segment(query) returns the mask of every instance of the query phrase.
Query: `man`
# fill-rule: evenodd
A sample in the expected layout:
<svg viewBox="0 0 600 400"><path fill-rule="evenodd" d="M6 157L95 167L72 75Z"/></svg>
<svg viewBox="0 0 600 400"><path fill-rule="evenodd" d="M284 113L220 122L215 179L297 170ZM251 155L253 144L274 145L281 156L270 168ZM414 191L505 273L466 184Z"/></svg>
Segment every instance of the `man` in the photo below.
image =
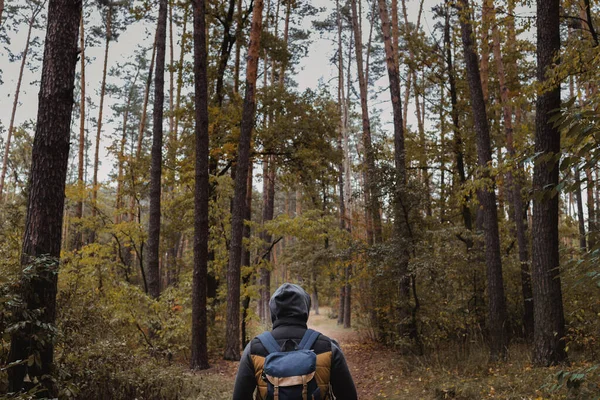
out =
<svg viewBox="0 0 600 400"><path fill-rule="evenodd" d="M269 303L273 325L272 335L283 351L291 351L297 348L307 329L307 322L311 305L310 296L299 285L285 283L275 291ZM341 400L354 400L358 398L355 386L342 352L337 343L333 340L321 334L311 349L317 354L316 377L321 393L327 393L322 400L330 400L334 398ZM259 339L254 338L245 348L238 370L234 389L233 400L252 400L254 392L258 384L256 399L262 400L266 398L267 389L266 382L262 379L261 374L266 356L269 354ZM335 397L330 397L329 389Z"/></svg>

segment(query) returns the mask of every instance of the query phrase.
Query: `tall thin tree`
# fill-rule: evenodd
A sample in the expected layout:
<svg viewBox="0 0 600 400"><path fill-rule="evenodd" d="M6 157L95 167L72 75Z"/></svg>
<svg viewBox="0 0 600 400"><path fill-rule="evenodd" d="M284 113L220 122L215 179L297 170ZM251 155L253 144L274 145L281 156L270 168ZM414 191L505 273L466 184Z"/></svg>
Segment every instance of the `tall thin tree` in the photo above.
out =
<svg viewBox="0 0 600 400"><path fill-rule="evenodd" d="M357 70L360 93L360 97L362 116L363 142L365 165L365 192L367 213L373 224L373 232L368 232L368 241L377 243L382 241L382 233L379 202L378 189L376 178L374 150L372 145L371 124L369 115L368 104L367 76L364 71L362 41L362 33L360 28L356 0L351 0L352 24L354 35L354 40L356 52Z"/></svg>
<svg viewBox="0 0 600 400"><path fill-rule="evenodd" d="M86 141L85 132L86 110L86 80L85 69L86 65L85 54L85 22L83 13L82 13L80 25L80 86L80 108L78 162L78 176L77 181L78 197L75 215L79 220L83 217L84 205L83 193L85 184L84 179L85 155L85 149ZM82 246L83 240L83 232L80 226L74 236L74 248L78 249Z"/></svg>
<svg viewBox="0 0 600 400"><path fill-rule="evenodd" d="M496 67L496 73L500 87L500 97L506 140L506 148L513 166L509 168L506 175L507 187L511 191L512 209L511 218L514 222L519 251L519 259L521 266L521 282L523 302L523 325L526 337L530 338L533 333L533 308L528 241L526 233L527 223L525 216L522 191L521 178L522 166L518 160L514 143L513 114L512 106L510 102L507 80L502 54L499 28L495 18L494 4L493 0L487 5L492 8L488 10L492 33L494 58Z"/></svg>
<svg viewBox="0 0 600 400"><path fill-rule="evenodd" d="M113 39L112 24L113 4L108 0L105 21L105 45L103 67L102 78L100 92L100 101L98 110L98 114L95 146L93 172L92 183L92 196L91 213L93 218L97 216L98 206L97 207L98 185L99 159L101 136L103 123L104 109L104 103L106 92L106 88L108 65L109 49L111 40ZM92 229L89 240L91 242L95 242L96 230Z"/></svg>
<svg viewBox="0 0 600 400"><path fill-rule="evenodd" d="M0 201L2 201L6 175L8 166L8 160L10 152L11 139L14 129L14 123L19 101L19 97L21 90L22 81L31 43L31 35L39 14L44 8L46 1L41 2L30 2L31 11L31 15L28 22L27 39L26 37L25 46L21 58L21 63L14 97L13 101L13 105L4 152L0 177Z"/></svg>
<svg viewBox="0 0 600 400"><path fill-rule="evenodd" d="M192 299L192 344L191 369L204 369L209 368L207 348L207 286L209 223L209 173L208 169L209 155L208 116L208 96L205 0L195 0L193 4L194 20L194 52L195 106L195 127L196 149L195 181L194 260Z"/></svg>
<svg viewBox="0 0 600 400"><path fill-rule="evenodd" d="M400 334L404 336L417 331L410 328L411 311L409 302L410 298L410 277L408 271L409 255L409 248L411 237L411 230L408 212L406 162L404 129L400 85L400 74L397 62L398 56L398 49L393 46L389 15L386 0L379 0L379 11L385 48L387 69L390 85L390 92L393 112L395 177L394 210L394 231L395 251L397 259L396 270L398 277L398 283Z"/></svg>
<svg viewBox="0 0 600 400"><path fill-rule="evenodd" d="M227 294L226 347L224 355L225 360L240 360L240 271L242 252L242 241L244 229L245 204L247 189L247 177L249 165L251 136L255 121L256 101L256 85L262 24L263 0L255 0L253 10L252 20L246 70L246 90L243 108L239 142L238 147L232 219L231 223L232 227L227 274Z"/></svg>
<svg viewBox="0 0 600 400"><path fill-rule="evenodd" d="M495 181L490 172L490 168L492 161L492 154L485 100L479 70L478 58L474 48L471 18L470 5L468 0L460 0L459 5L463 48L464 49L467 78L471 96L471 104L476 134L478 162L480 170L480 177L487 187L482 188L477 191L477 196L482 207L485 249L485 257L487 268L488 318L488 328L490 336L490 356L492 360L506 357L508 341L507 318L506 302L503 282L497 207L495 191Z"/></svg>
<svg viewBox="0 0 600 400"><path fill-rule="evenodd" d="M159 265L160 255L159 251L160 243L161 199L162 161L163 133L164 93L164 84L166 49L166 39L168 0L160 0L158 16L156 42L156 65L154 95L153 122L153 140L151 152L150 193L147 252L147 258L146 273L148 285L148 293L154 298L158 298L160 294L160 282Z"/></svg>
<svg viewBox="0 0 600 400"><path fill-rule="evenodd" d="M532 275L534 307L534 343L533 360L535 364L544 366L558 363L567 359L565 348L565 326L559 265L559 195L551 189L559 185L560 132L550 121L552 111L558 109L561 103L559 83L550 81L547 75L555 62L555 58L560 50L560 0L537 0L537 80L551 87L538 95L536 107L535 153L541 156L534 165L533 188L534 192L533 217Z"/></svg>
<svg viewBox="0 0 600 400"><path fill-rule="evenodd" d="M50 260L33 274L23 278L21 288L28 313L41 312L40 321L51 325L55 323L57 285L65 193L65 185L68 163L75 73L78 49L77 42L83 0L49 0L48 16L36 128L32 152L32 163L29 181L29 195L21 261L25 272L30 270L29 266L43 256ZM43 397L57 397L54 381L51 376L53 372L54 348L52 339L32 333L18 330L11 333L11 346L8 362L18 364L8 369L9 391L16 392L23 389L26 375L33 381L37 379L46 387ZM31 366L18 362L27 359L39 351L37 359L41 362Z"/></svg>

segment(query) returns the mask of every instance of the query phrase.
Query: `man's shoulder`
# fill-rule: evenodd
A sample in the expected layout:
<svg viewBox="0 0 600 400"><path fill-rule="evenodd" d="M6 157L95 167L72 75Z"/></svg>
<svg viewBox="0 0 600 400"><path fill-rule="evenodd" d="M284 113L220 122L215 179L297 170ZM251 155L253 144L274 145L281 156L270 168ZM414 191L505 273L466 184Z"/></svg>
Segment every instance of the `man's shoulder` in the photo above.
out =
<svg viewBox="0 0 600 400"><path fill-rule="evenodd" d="M337 347L337 343L334 340L319 332L320 334L312 348L317 355L320 354L333 351L334 346ZM269 354L260 340L256 337L252 339L250 346L250 354L265 357ZM284 346L286 342L290 340L299 343L302 338L301 336L291 333L288 335L276 335L275 337L278 343L282 346Z"/></svg>

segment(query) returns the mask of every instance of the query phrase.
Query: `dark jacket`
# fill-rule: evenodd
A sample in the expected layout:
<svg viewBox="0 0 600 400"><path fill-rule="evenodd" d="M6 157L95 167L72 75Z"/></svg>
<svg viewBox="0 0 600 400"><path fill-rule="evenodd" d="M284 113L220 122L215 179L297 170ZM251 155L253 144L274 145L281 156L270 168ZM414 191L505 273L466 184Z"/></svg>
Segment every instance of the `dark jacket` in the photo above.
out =
<svg viewBox="0 0 600 400"><path fill-rule="evenodd" d="M293 350L299 343L307 328L307 323L310 307L310 297L300 286L289 284L283 284L274 294L269 303L273 325L272 334L284 351ZM331 351L331 368L330 383L335 397L339 400L354 400L358 398L355 386L342 352L336 342L324 335L320 335L312 348L317 355ZM266 357L268 353L260 341L254 338L245 348L238 370L234 389L233 400L252 400L257 384L252 355Z"/></svg>

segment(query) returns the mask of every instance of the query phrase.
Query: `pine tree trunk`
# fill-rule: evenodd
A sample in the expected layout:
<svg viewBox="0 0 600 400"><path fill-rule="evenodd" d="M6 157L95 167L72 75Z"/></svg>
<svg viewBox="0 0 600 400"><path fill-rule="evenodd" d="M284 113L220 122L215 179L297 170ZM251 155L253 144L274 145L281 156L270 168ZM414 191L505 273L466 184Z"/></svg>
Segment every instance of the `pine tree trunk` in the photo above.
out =
<svg viewBox="0 0 600 400"><path fill-rule="evenodd" d="M373 222L373 232L368 232L368 238L369 242L380 243L382 240L382 233L381 220L379 210L379 193L376 180L375 162L374 153L372 146L371 129L368 107L367 78L363 70L362 43L360 28L359 26L356 0L351 0L352 16L352 24L353 28L356 53L357 69L360 92L360 98L362 114L363 144L366 170L365 173L365 195L367 203L366 206L368 213Z"/></svg>
<svg viewBox="0 0 600 400"><path fill-rule="evenodd" d="M489 98L489 60L490 54L489 35L489 31L492 24L491 17L493 9L493 0L483 0L482 9L482 14L480 30L481 42L481 48L480 71L482 90L485 101L488 102Z"/></svg>
<svg viewBox="0 0 600 400"><path fill-rule="evenodd" d="M98 184L99 156L103 117L104 102L106 91L106 79L108 67L108 59L110 42L112 39L112 5L109 4L107 9L106 24L105 46L102 79L100 93L100 100L98 112L96 139L95 147L93 171L91 212L93 220L97 216L98 206L97 207ZM90 233L89 243L93 243L96 239L96 231L95 226Z"/></svg>
<svg viewBox="0 0 600 400"><path fill-rule="evenodd" d="M252 199L253 189L252 185L253 179L253 162L250 160L248 171L246 201L245 199L246 209L246 214L244 218L248 221L252 221ZM242 340L242 346L245 347L248 340L247 336L248 312L251 298L247 293L242 302L241 334ZM244 248L243 252L242 263L243 266L251 266L251 253L249 248ZM244 224L244 238L248 241L250 239L252 231L250 227ZM244 288L246 288L253 274L249 273L243 277L242 281Z"/></svg>
<svg viewBox="0 0 600 400"><path fill-rule="evenodd" d="M493 47L497 75L500 88L500 100L503 111L503 117L506 139L506 145L510 161L513 165L509 167L506 177L507 185L511 194L512 206L512 219L515 223L515 228L519 250L519 259L521 267L521 281L523 301L523 324L525 336L529 339L533 333L533 306L528 243L526 232L527 227L523 205L522 188L518 177L513 176L513 171L522 172L521 164L516 160L516 151L514 146L512 118L513 114L509 96L509 91L506 81L506 76L501 49L500 36L493 9L493 0L490 5L492 9L489 16L492 27Z"/></svg>
<svg viewBox="0 0 600 400"><path fill-rule="evenodd" d="M574 168L575 182L576 186L575 188L575 192L577 207L577 212L579 231L579 236L580 248L583 253L587 252L586 234L585 219L581 189L581 184L580 171L576 168Z"/></svg>
<svg viewBox="0 0 600 400"><path fill-rule="evenodd" d="M462 37L467 75L471 96L471 103L477 140L478 163L480 168L480 178L488 182L492 182L492 187L479 189L477 193L482 209L487 272L488 314L488 326L490 337L490 358L494 360L505 358L508 344L507 313L502 270L498 224L498 217L494 181L489 170L492 160L489 128L477 57L474 48L472 26L470 20L470 8L468 0L460 0Z"/></svg>
<svg viewBox="0 0 600 400"><path fill-rule="evenodd" d="M408 270L409 256L409 248L411 240L411 230L408 212L408 206L405 143L403 126L399 68L395 61L397 57L398 50L392 46L390 23L386 0L379 0L379 11L385 48L387 69L390 83L390 91L393 111L395 170L396 175L394 199L394 239L397 262L395 266L398 282L398 318L400 326L400 336L406 336L412 330L410 326L410 278Z"/></svg>
<svg viewBox="0 0 600 400"><path fill-rule="evenodd" d="M118 164L116 199L115 205L116 209L115 223L120 223L122 219L123 197L124 165L125 159L125 148L127 140L127 129L129 121L129 114L131 110L131 106L136 88L136 85L139 74L139 69L138 69L130 88L125 109L123 113L123 125L117 162ZM83 158L79 161L83 162Z"/></svg>
<svg viewBox="0 0 600 400"><path fill-rule="evenodd" d="M83 205L84 201L83 194L85 189L84 172L84 156L86 143L85 142L86 99L85 58L85 32L84 17L82 13L80 25L80 48L81 52L80 57L81 62L80 65L81 70L80 107L79 145L78 152L78 199L76 207L76 216L80 221L83 216ZM80 249L83 243L83 228L79 226L75 235L73 248L76 250Z"/></svg>
<svg viewBox="0 0 600 400"><path fill-rule="evenodd" d="M241 44L241 40L236 39L235 46L234 74L234 85L233 89L235 94L239 93L240 74ZM240 28L242 21L242 0L237 0L237 21L238 27L236 30L236 35Z"/></svg>
<svg viewBox="0 0 600 400"><path fill-rule="evenodd" d="M272 156L264 156L263 163L263 212L262 219L263 225L268 222L273 220L274 212L274 198L275 188L274 183L275 176ZM259 303L261 321L267 324L270 320L270 315L269 304L271 289L271 276L269 268L263 266L260 270L260 280L261 284L260 293L261 297ZM272 237L266 230L262 230L260 237L264 242L264 249L269 252L263 261L270 263L272 257L269 249L271 245Z"/></svg>
<svg viewBox="0 0 600 400"><path fill-rule="evenodd" d="M343 324L344 328L349 329L352 325L351 309L352 301L352 287L351 283L352 267L348 266L345 270L345 275L346 285L344 289L344 311Z"/></svg>
<svg viewBox="0 0 600 400"><path fill-rule="evenodd" d="M38 320L54 326L56 315L57 276L59 263L65 192L65 183L68 165L74 85L78 46L78 37L82 5L82 0L49 0L47 26L36 128L32 152L32 163L30 177L29 195L22 251L22 266L26 269L44 256L48 262L44 268L38 267L32 279L22 279L21 288L29 314L42 310ZM58 395L53 377L54 348L52 340L46 340L44 333L16 331L12 335L8 363L29 359L33 349L39 349L40 366L17 365L8 370L9 392L18 392L25 388L24 379L27 374L32 380L39 379L44 389L38 395L52 398Z"/></svg>
<svg viewBox="0 0 600 400"><path fill-rule="evenodd" d="M591 168L586 166L585 173L587 182L586 186L587 192L587 199L588 221L588 244L590 249L594 248L596 244L595 238L597 229L596 228L596 217L594 185L594 181ZM589 157L587 157L586 161L589 161Z"/></svg>
<svg viewBox="0 0 600 400"><path fill-rule="evenodd" d="M446 5L445 23L444 28L445 59L450 90L451 106L451 114L453 129L454 140L453 147L455 158L455 167L458 177L460 188L464 187L466 180L466 174L464 162L464 147L462 137L462 130L460 124L457 91L455 73L452 52L452 42L450 20L450 10L447 0ZM470 196L467 193L461 201L461 208L464 226L468 231L472 231L473 227L472 216L469 207ZM465 242L469 251L473 246L473 242L471 238L467 238Z"/></svg>
<svg viewBox="0 0 600 400"><path fill-rule="evenodd" d="M534 166L533 187L533 254L532 273L534 308L534 343L533 360L535 364L544 366L556 364L566 360L567 356L564 343L565 329L560 274L558 221L559 213L559 195L547 195L548 187L556 187L559 182L559 167L557 158L560 154L560 131L549 122L552 111L561 107L560 86L556 86L537 96L536 112L535 153L553 158L543 162L537 161ZM537 77L540 82L544 82L548 71L555 62L554 56L560 51L560 0L546 0L537 2Z"/></svg>
<svg viewBox="0 0 600 400"><path fill-rule="evenodd" d="M2 165L2 169L0 175L0 201L1 203L4 191L5 181L8 165L8 161L12 136L14 129L14 122L19 102L19 98L24 71L31 41L31 36L34 24L39 13L42 9L42 5L40 5L35 9L33 11L29 21L27 37L25 43L25 47L22 54L18 78L13 102L13 106L9 126L7 137L5 145Z"/></svg>
<svg viewBox="0 0 600 400"><path fill-rule="evenodd" d="M217 105L220 107L222 104L224 96L223 90L225 74L229 58L230 58L232 47L236 39L235 35L231 35L231 26L233 22L233 19L236 6L236 0L229 0L229 4L226 16L221 21L223 28L223 39L221 43L218 67L217 73L216 92Z"/></svg>
<svg viewBox="0 0 600 400"><path fill-rule="evenodd" d="M192 299L192 323L191 370L209 368L207 346L207 287L209 226L209 173L208 169L209 153L209 132L207 62L205 0L195 0L193 4L194 10L194 66L195 88L195 127L196 149L195 184L194 253L194 261Z"/></svg>
<svg viewBox="0 0 600 400"><path fill-rule="evenodd" d="M156 45L156 67L154 93L153 126L153 141L151 155L150 187L149 194L149 212L146 273L149 295L156 299L160 294L160 281L159 266L160 254L159 250L160 244L161 198L162 158L163 135L164 82L166 50L167 0L159 0L159 6Z"/></svg>
<svg viewBox="0 0 600 400"><path fill-rule="evenodd" d="M256 103L256 84L262 23L263 0L256 0L254 4L248 54L246 89L242 117L239 142L237 154L237 160L232 219L231 223L232 227L227 274L227 294L226 347L224 355L225 360L240 360L240 271L242 251L242 240L244 229L245 201L247 186L247 177L249 166L249 154L252 130L254 126Z"/></svg>
<svg viewBox="0 0 600 400"><path fill-rule="evenodd" d="M186 53L187 39L187 28L189 9L187 5L184 11L182 32L181 41L181 50L178 64L177 85L176 92L174 125L173 130L176 137L179 131L179 126L181 111L181 94L183 86L184 57Z"/></svg>

